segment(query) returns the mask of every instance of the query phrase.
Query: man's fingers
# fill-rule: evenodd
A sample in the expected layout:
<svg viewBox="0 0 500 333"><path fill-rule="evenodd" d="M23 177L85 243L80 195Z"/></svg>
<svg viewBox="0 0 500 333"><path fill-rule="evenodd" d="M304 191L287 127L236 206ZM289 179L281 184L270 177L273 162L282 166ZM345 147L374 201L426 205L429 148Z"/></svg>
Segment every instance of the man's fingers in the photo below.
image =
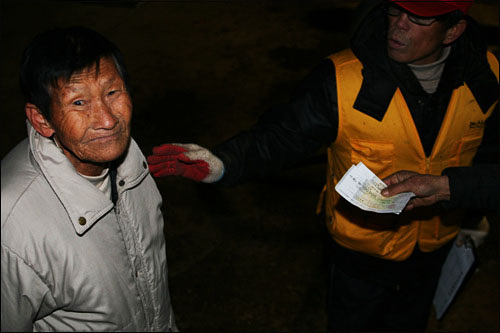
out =
<svg viewBox="0 0 500 333"><path fill-rule="evenodd" d="M176 161L179 159L179 155L160 155L162 156L155 155L151 155L147 157L147 160L150 165L158 164L171 161Z"/></svg>
<svg viewBox="0 0 500 333"><path fill-rule="evenodd" d="M414 197L411 199L410 199L408 203L404 209L404 211L409 211L417 207L424 206L428 205L427 204L425 199L424 198Z"/></svg>
<svg viewBox="0 0 500 333"><path fill-rule="evenodd" d="M407 211L413 209L417 207L433 205L439 201L439 199L437 196L433 195L434 196L417 197L413 197L408 203L404 210Z"/></svg>
<svg viewBox="0 0 500 333"><path fill-rule="evenodd" d="M398 177L397 173L396 173L389 176L381 180L388 186L392 186L391 185L399 183L398 182Z"/></svg>
<svg viewBox="0 0 500 333"><path fill-rule="evenodd" d="M199 162L195 160L192 160L183 153L182 152L180 153L158 154L151 155L147 157L147 160L149 164L157 164L170 161L178 161L183 162L186 164L193 164Z"/></svg>
<svg viewBox="0 0 500 333"><path fill-rule="evenodd" d="M387 185L387 188L381 191L381 194L385 196L393 196L400 193L412 191L413 189L410 183L412 177L418 176L420 174L410 171L403 170L395 173L381 180Z"/></svg>
<svg viewBox="0 0 500 333"><path fill-rule="evenodd" d="M204 179L209 173L209 164L203 161L197 161L197 163L186 168L184 173L182 175L185 177L192 179L196 181L200 181Z"/></svg>
<svg viewBox="0 0 500 333"><path fill-rule="evenodd" d="M156 177L160 176L181 175L183 171L179 167L177 161L166 161L168 162L164 162L156 164L150 164L149 167L150 172Z"/></svg>
<svg viewBox="0 0 500 333"><path fill-rule="evenodd" d="M418 197L414 199L413 205L414 207L427 206L432 205L438 202L439 200L438 196L434 195L431 196L419 197Z"/></svg>
<svg viewBox="0 0 500 333"><path fill-rule="evenodd" d="M402 182L416 175L418 175L419 174L411 171L403 170L395 173L381 180L388 186Z"/></svg>
<svg viewBox="0 0 500 333"><path fill-rule="evenodd" d="M208 165L206 161L202 160L193 160L183 155L179 155L177 158L178 162L187 165L195 165L204 164Z"/></svg>
<svg viewBox="0 0 500 333"><path fill-rule="evenodd" d="M408 188L407 184L404 182L402 183L396 183L392 185L389 186L383 190L382 190L381 194L388 197L396 195L400 193L407 192L411 191Z"/></svg>
<svg viewBox="0 0 500 333"><path fill-rule="evenodd" d="M184 156L184 160L180 160L176 159L167 161L162 161L158 163L149 165L149 169L152 175L156 177L171 176L181 176L195 180L200 181L206 177L209 173L209 164L202 160L192 161L185 157Z"/></svg>
<svg viewBox="0 0 500 333"><path fill-rule="evenodd" d="M155 147L153 147L153 154L156 155L175 155L183 153L187 151L186 149L180 146L173 144L163 144L163 145Z"/></svg>
<svg viewBox="0 0 500 333"><path fill-rule="evenodd" d="M177 143L173 144L165 144L153 148L153 155L147 157L152 175L156 177L163 176L176 175L181 176L195 180L210 183L214 182L220 179L224 172L224 167L223 163L218 157L214 155L207 149L195 144L184 144Z"/></svg>

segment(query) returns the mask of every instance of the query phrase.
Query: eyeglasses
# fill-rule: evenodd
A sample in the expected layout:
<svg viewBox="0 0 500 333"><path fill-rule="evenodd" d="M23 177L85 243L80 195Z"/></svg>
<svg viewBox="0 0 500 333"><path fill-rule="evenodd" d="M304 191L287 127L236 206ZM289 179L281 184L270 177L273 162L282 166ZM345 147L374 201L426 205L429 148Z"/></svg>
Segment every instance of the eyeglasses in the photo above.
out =
<svg viewBox="0 0 500 333"><path fill-rule="evenodd" d="M403 12L407 13L408 18L410 22L414 23L421 26L429 26L433 24L434 22L438 20L436 17L424 17L416 16L400 8L393 5L389 5L385 8L387 15L395 17L399 17Z"/></svg>

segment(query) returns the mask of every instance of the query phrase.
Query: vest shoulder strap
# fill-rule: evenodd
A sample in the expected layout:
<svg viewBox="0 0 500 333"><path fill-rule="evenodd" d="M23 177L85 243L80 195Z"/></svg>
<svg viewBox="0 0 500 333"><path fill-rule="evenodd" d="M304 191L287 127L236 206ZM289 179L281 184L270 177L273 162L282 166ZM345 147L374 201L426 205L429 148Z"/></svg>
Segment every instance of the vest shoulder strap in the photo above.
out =
<svg viewBox="0 0 500 333"><path fill-rule="evenodd" d="M354 61L358 61L357 57L354 54L351 49L346 49L344 50L336 53L329 56L328 58L333 62L335 66L337 66L350 62Z"/></svg>
<svg viewBox="0 0 500 333"><path fill-rule="evenodd" d="M489 51L487 51L487 59L492 71L496 77L498 83L499 79L499 63L497 59L493 53Z"/></svg>

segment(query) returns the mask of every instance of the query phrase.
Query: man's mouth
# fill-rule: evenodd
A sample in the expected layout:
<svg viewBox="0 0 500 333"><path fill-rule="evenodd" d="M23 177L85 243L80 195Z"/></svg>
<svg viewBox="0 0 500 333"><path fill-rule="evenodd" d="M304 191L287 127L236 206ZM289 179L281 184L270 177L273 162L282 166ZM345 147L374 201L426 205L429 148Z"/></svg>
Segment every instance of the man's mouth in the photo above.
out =
<svg viewBox="0 0 500 333"><path fill-rule="evenodd" d="M397 49L401 48L407 45L396 39L392 38L388 38L388 45L390 48Z"/></svg>
<svg viewBox="0 0 500 333"><path fill-rule="evenodd" d="M116 131L116 132L93 138L94 139L89 140L89 142L99 142L101 143L110 141L114 140L120 135L121 131Z"/></svg>

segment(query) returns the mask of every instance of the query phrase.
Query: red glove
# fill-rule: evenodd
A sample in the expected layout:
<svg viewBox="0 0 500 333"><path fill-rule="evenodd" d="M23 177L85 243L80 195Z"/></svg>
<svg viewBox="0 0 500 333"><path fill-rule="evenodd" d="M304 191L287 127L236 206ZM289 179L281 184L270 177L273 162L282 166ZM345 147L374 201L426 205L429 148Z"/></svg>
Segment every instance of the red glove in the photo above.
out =
<svg viewBox="0 0 500 333"><path fill-rule="evenodd" d="M147 157L149 168L153 176L157 177L173 175L182 176L197 181L201 181L209 183L216 181L222 176L223 170L223 164L216 156L206 149L194 144L166 144L153 148L153 155Z"/></svg>

